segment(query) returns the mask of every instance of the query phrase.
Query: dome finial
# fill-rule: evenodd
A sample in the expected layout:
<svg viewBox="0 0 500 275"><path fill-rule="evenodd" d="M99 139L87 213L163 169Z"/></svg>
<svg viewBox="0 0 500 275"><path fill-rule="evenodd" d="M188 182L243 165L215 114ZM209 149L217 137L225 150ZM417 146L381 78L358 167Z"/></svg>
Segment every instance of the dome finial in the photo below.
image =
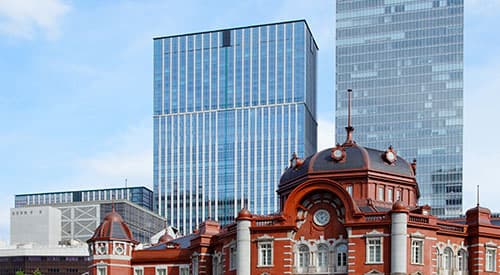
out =
<svg viewBox="0 0 500 275"><path fill-rule="evenodd" d="M347 144L351 144L356 143L353 141L352 134L354 130L354 129L351 124L351 99L352 89L349 89L347 90L348 94L348 124L346 128L345 128L347 133L346 142L345 140L344 145Z"/></svg>

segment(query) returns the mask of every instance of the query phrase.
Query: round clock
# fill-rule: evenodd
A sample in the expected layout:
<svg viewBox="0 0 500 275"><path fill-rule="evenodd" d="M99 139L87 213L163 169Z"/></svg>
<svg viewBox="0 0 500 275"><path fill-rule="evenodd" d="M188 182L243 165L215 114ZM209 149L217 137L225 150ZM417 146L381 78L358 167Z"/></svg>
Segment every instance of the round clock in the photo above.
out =
<svg viewBox="0 0 500 275"><path fill-rule="evenodd" d="M338 149L334 150L336 151L333 151L332 155L334 159L338 160L342 159L342 154L343 156L342 150Z"/></svg>
<svg viewBox="0 0 500 275"><path fill-rule="evenodd" d="M315 212L313 217L314 223L320 226L324 226L325 225L329 222L330 218L330 215L328 211L324 209L320 209Z"/></svg>
<svg viewBox="0 0 500 275"><path fill-rule="evenodd" d="M386 159L390 162L392 163L393 162L396 160L396 154L395 156L394 152L390 151L387 151L386 154Z"/></svg>
<svg viewBox="0 0 500 275"><path fill-rule="evenodd" d="M330 155L332 159L338 162L344 159L345 157L345 151L343 147L339 144L337 144L336 147L332 148L331 151L331 155Z"/></svg>

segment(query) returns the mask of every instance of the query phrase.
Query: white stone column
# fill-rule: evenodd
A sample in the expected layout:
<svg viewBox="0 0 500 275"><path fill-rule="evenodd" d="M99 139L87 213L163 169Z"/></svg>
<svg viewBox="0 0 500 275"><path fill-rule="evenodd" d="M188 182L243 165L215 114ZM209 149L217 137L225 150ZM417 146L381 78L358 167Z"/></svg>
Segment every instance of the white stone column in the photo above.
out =
<svg viewBox="0 0 500 275"><path fill-rule="evenodd" d="M250 217L242 216L240 211L240 214L237 219L237 275L251 275L251 263L250 265L251 257L251 243L250 230L251 222Z"/></svg>
<svg viewBox="0 0 500 275"><path fill-rule="evenodd" d="M393 208L392 216L391 235L391 275L407 275L407 227L408 213L406 209L397 209Z"/></svg>

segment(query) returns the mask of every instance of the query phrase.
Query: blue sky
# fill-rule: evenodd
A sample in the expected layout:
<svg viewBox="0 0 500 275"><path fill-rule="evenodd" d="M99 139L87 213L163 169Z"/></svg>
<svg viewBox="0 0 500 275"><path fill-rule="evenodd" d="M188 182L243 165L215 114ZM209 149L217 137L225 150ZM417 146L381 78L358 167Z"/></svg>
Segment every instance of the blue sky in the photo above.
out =
<svg viewBox="0 0 500 275"><path fill-rule="evenodd" d="M334 146L334 1L316 0L260 1L128 1L0 0L0 187L0 242L9 240L9 208L13 207L14 194L122 186L126 177L130 185L152 186L152 37L306 18L319 46L318 95L319 149ZM500 110L497 106L500 99L500 65L500 30L496 26L500 26L500 0L466 0L465 67L464 208L475 206L475 185L481 184L481 204L500 213L500 204L497 199L495 170L500 159L500 146L498 142Z"/></svg>

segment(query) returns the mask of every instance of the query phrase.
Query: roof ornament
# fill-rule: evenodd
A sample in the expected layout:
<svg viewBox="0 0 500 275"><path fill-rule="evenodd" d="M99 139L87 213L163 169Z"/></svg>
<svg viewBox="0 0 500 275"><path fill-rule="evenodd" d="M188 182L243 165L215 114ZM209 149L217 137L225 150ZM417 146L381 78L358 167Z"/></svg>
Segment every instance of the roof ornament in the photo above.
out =
<svg viewBox="0 0 500 275"><path fill-rule="evenodd" d="M304 162L303 159L299 158L296 153L297 152L294 152L290 160L290 168L294 169L298 169L303 163Z"/></svg>
<svg viewBox="0 0 500 275"><path fill-rule="evenodd" d="M384 160L389 164L393 164L397 159L397 152L393 149L392 145L390 145L383 155Z"/></svg>
<svg viewBox="0 0 500 275"><path fill-rule="evenodd" d="M332 148L330 157L337 162L339 162L345 159L346 153L344 147L343 147L338 143L337 142L336 147Z"/></svg>
<svg viewBox="0 0 500 275"><path fill-rule="evenodd" d="M353 139L352 132L353 134L354 129L351 124L351 101L352 89L349 89L347 90L348 94L348 124L346 128L345 127L347 134L346 140L343 145L351 145L355 143L355 142Z"/></svg>
<svg viewBox="0 0 500 275"><path fill-rule="evenodd" d="M417 162L416 158L414 158L411 164L411 167L415 175L416 175L417 163Z"/></svg>

